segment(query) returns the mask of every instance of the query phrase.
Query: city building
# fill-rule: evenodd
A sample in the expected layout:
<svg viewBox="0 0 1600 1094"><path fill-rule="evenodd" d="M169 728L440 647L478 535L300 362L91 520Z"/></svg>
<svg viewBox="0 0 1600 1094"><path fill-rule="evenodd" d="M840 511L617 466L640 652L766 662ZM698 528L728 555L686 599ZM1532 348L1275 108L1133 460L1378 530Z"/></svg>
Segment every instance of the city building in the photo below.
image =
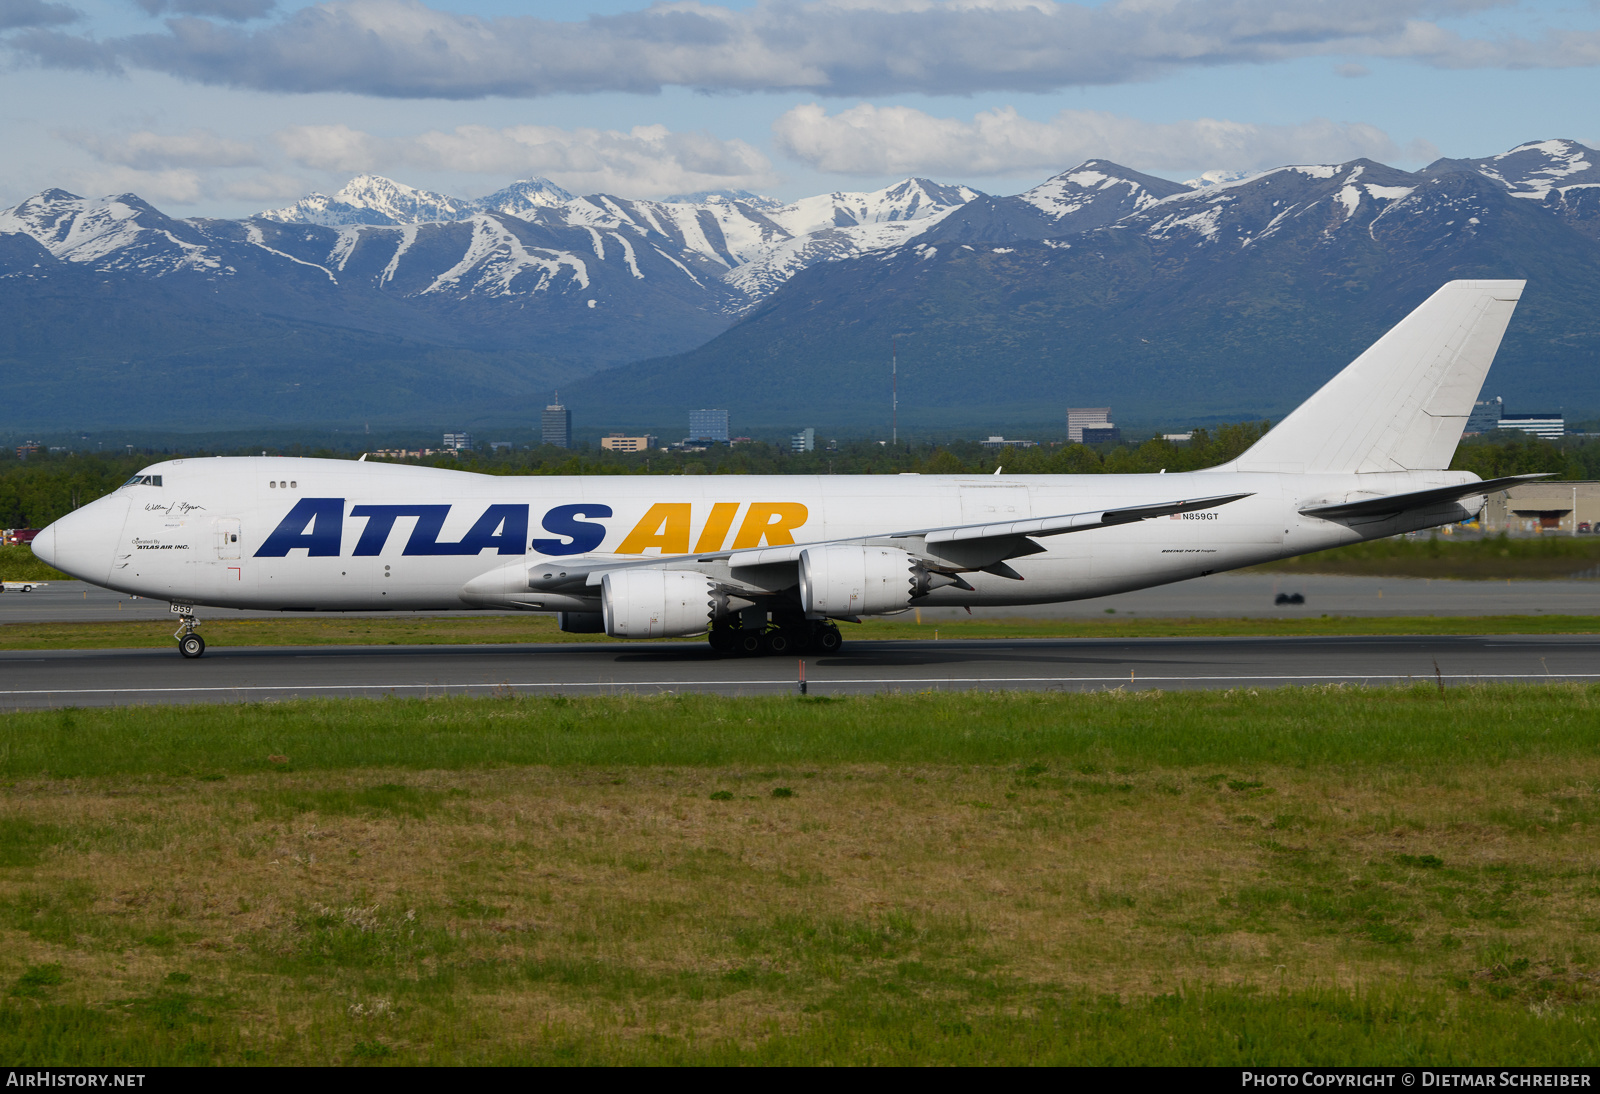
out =
<svg viewBox="0 0 1600 1094"><path fill-rule="evenodd" d="M26 460L29 455L40 453L42 449L41 445L36 441L26 441L21 445L17 446L16 451L18 460Z"/></svg>
<svg viewBox="0 0 1600 1094"><path fill-rule="evenodd" d="M509 451L514 448L513 442L505 440L489 441L489 446L492 451L498 451L504 449Z"/></svg>
<svg viewBox="0 0 1600 1094"><path fill-rule="evenodd" d="M614 432L603 438L600 443L603 450L622 452L638 452L645 451L657 447L658 437L651 435L630 435Z"/></svg>
<svg viewBox="0 0 1600 1094"><path fill-rule="evenodd" d="M1180 433L1168 433L1162 434L1162 440L1172 443L1185 443L1190 442L1193 438L1193 431Z"/></svg>
<svg viewBox="0 0 1600 1094"><path fill-rule="evenodd" d="M473 448L473 436L466 432L443 434L443 448L453 451L459 451Z"/></svg>
<svg viewBox="0 0 1600 1094"><path fill-rule="evenodd" d="M1037 447L1037 442L1032 440L1009 439L996 435L992 435L980 442L981 446L990 449L997 449L1010 447L1019 448Z"/></svg>
<svg viewBox="0 0 1600 1094"><path fill-rule="evenodd" d="M702 409L690 411L689 432L685 440L718 443L729 443L728 411L724 409Z"/></svg>
<svg viewBox="0 0 1600 1094"><path fill-rule="evenodd" d="M1476 402L1464 428L1464 435L1477 435L1492 432L1498 428L1503 411L1503 398L1497 397Z"/></svg>
<svg viewBox="0 0 1600 1094"><path fill-rule="evenodd" d="M1117 443L1121 441L1120 428L1113 425L1099 428L1093 427L1083 427L1081 437L1081 443L1088 445L1103 443Z"/></svg>
<svg viewBox="0 0 1600 1094"><path fill-rule="evenodd" d="M815 429L809 427L792 435L790 439L791 452L798 453L815 451Z"/></svg>
<svg viewBox="0 0 1600 1094"><path fill-rule="evenodd" d="M1484 532L1492 534L1598 534L1595 529L1600 529L1600 481L1544 481L1521 484L1490 496L1482 514L1481 525Z"/></svg>
<svg viewBox="0 0 1600 1094"><path fill-rule="evenodd" d="M1110 407L1100 408L1069 408L1067 414L1068 438L1070 443L1095 443L1085 439L1084 433L1086 429L1102 430L1115 428L1109 419ZM1112 439L1120 439L1120 432L1117 438Z"/></svg>
<svg viewBox="0 0 1600 1094"><path fill-rule="evenodd" d="M1498 428L1504 430L1517 430L1548 439L1560 438L1565 432L1563 413L1558 413L1502 414L1498 423Z"/></svg>
<svg viewBox="0 0 1600 1094"><path fill-rule="evenodd" d="M558 402L546 406L541 417L542 444L562 448L571 448L571 414L568 408Z"/></svg>

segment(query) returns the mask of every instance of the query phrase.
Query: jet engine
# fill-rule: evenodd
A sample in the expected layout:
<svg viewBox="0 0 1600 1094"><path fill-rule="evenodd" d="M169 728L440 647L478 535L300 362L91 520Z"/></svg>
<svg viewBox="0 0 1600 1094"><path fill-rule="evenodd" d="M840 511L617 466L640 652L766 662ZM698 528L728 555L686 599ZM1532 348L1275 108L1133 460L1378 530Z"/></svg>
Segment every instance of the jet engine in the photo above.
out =
<svg viewBox="0 0 1600 1094"><path fill-rule="evenodd" d="M699 634L707 630L714 616L728 611L728 599L713 579L697 571L640 568L611 571L605 574L601 583L604 632L616 638L651 638Z"/></svg>
<svg viewBox="0 0 1600 1094"><path fill-rule="evenodd" d="M907 552L896 548L838 544L808 548L799 555L800 596L805 613L812 616L849 616L897 611L909 607L913 600L926 595L934 588L961 583L956 578L927 570Z"/></svg>

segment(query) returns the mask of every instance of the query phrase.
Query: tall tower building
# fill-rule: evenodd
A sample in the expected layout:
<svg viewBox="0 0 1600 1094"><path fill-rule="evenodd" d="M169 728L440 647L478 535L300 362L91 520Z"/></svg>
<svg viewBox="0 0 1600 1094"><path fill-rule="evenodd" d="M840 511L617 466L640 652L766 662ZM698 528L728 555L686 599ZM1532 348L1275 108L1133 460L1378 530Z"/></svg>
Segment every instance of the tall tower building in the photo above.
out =
<svg viewBox="0 0 1600 1094"><path fill-rule="evenodd" d="M729 443L728 411L724 409L703 409L690 412L688 440Z"/></svg>
<svg viewBox="0 0 1600 1094"><path fill-rule="evenodd" d="M1115 428L1109 420L1110 408L1069 408L1067 414L1068 437L1069 443L1085 443L1084 430L1107 430ZM1100 437L1096 439L1104 440L1108 438Z"/></svg>
<svg viewBox="0 0 1600 1094"><path fill-rule="evenodd" d="M545 406L541 419L542 444L563 448L571 448L571 417L570 410L558 402Z"/></svg>

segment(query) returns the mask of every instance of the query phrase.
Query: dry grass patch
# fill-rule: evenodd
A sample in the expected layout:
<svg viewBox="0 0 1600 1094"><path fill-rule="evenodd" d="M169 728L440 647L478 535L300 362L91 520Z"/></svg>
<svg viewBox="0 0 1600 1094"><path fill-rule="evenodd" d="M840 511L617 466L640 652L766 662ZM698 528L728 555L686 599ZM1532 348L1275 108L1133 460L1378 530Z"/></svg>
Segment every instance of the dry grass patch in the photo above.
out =
<svg viewBox="0 0 1600 1094"><path fill-rule="evenodd" d="M0 983L20 1015L53 1008L150 1017L179 1058L302 1061L751 1058L821 1037L865 1037L864 1000L960 1040L1029 1016L1038 1023L1075 999L1134 1009L1205 991L1309 999L1328 989L1427 995L1448 1011L1488 1006L1525 1019L1538 1006L1567 1016L1593 1013L1600 886L1592 849L1600 760L1462 767L1445 776L1297 768L1100 770L1090 765L891 765L267 773L208 780L153 777L18 781L7 788L0 890ZM1000 1040L1036 1054L1039 1045L1013 1030Z"/></svg>

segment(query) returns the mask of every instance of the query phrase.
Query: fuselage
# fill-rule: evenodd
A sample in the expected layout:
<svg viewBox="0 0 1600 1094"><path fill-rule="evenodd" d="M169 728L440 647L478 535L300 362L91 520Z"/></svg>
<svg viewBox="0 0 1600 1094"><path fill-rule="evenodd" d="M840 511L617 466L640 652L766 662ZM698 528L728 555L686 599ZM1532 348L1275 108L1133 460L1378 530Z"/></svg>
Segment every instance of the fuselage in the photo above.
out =
<svg viewBox="0 0 1600 1094"><path fill-rule="evenodd" d="M493 476L443 469L332 460L264 457L181 459L150 465L135 481L61 519L40 535L39 554L73 576L121 592L193 605L312 611L455 609L495 606L463 591L474 578L522 559L553 562L598 554L645 558L886 535L911 530L1036 518L1235 493L1250 496L1213 509L1041 538L1044 551L1010 561L1021 580L980 572L966 575L971 588L935 588L922 605L1005 606L1091 598L1459 520L1471 515L1457 503L1361 525L1301 515L1301 508L1477 481L1471 473L1447 471L1320 475L1204 471L1181 474L1054 476ZM522 599L517 606L552 611L594 611L594 598L581 594Z"/></svg>

